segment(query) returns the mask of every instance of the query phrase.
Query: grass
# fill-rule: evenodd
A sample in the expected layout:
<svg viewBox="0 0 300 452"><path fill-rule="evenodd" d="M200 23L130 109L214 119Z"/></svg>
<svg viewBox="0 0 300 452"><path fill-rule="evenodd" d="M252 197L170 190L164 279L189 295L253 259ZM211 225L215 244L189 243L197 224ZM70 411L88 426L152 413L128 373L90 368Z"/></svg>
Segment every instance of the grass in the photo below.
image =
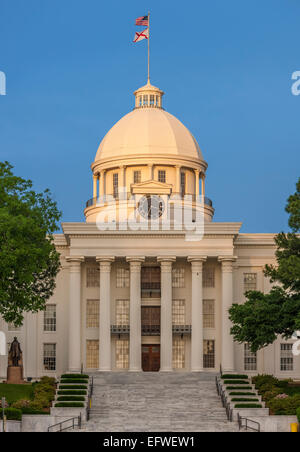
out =
<svg viewBox="0 0 300 452"><path fill-rule="evenodd" d="M0 384L0 398L5 397L7 402L10 404L22 399L32 400L33 398L33 385L31 384L9 384L4 383Z"/></svg>

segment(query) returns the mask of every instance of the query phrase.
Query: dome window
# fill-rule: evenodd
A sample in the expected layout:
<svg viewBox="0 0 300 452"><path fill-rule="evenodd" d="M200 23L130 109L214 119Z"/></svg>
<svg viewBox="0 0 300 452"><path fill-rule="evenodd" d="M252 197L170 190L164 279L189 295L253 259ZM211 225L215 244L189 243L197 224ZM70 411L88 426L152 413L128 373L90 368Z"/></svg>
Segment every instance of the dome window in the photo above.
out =
<svg viewBox="0 0 300 452"><path fill-rule="evenodd" d="M138 171L134 171L134 183L140 183L141 181L141 171L137 170Z"/></svg>
<svg viewBox="0 0 300 452"><path fill-rule="evenodd" d="M158 181L162 183L166 183L166 171L164 170L159 170L158 173Z"/></svg>
<svg viewBox="0 0 300 452"><path fill-rule="evenodd" d="M186 176L185 172L181 172L181 194L183 197L186 193Z"/></svg>
<svg viewBox="0 0 300 452"><path fill-rule="evenodd" d="M114 173L113 176L113 195L116 199L118 196L118 173Z"/></svg>

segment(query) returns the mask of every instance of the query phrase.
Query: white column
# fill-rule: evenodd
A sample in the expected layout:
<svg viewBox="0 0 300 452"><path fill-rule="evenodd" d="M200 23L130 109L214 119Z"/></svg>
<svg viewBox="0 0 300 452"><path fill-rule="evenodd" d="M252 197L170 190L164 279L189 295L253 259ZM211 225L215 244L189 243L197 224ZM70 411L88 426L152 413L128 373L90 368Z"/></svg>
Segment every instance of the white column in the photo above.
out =
<svg viewBox="0 0 300 452"><path fill-rule="evenodd" d="M111 264L114 260L114 257L110 256L104 256L98 257L97 255L96 261L100 263L100 298L99 321L99 371L111 371L111 315L110 284Z"/></svg>
<svg viewBox="0 0 300 452"><path fill-rule="evenodd" d="M143 257L128 257L126 261L130 263L130 331L129 354L129 371L141 371L141 265L145 258Z"/></svg>
<svg viewBox="0 0 300 452"><path fill-rule="evenodd" d="M201 173L201 194L204 198L205 196L205 174L203 173Z"/></svg>
<svg viewBox="0 0 300 452"><path fill-rule="evenodd" d="M164 256L156 258L161 265L161 331L160 335L161 345L160 344L161 352L161 360L160 371L172 371L172 348L173 350L172 337L172 263L176 261L176 257L170 256Z"/></svg>
<svg viewBox="0 0 300 452"><path fill-rule="evenodd" d="M203 371L203 303L202 276L203 264L206 260L207 256L192 256L188 258L188 262L191 262L192 280L192 298L191 321L191 325L192 329L191 334L191 372L199 372Z"/></svg>
<svg viewBox="0 0 300 452"><path fill-rule="evenodd" d="M97 198L97 187L98 175L94 174L93 177L93 198Z"/></svg>
<svg viewBox="0 0 300 452"><path fill-rule="evenodd" d="M222 268L222 358L221 356L222 369L224 373L230 373L235 371L234 356L234 345L233 336L229 333L232 326L229 316L228 310L232 306L233 298L233 270L232 266L234 261L236 260L236 256L219 256L218 260L221 262Z"/></svg>
<svg viewBox="0 0 300 452"><path fill-rule="evenodd" d="M180 175L181 171L181 167L180 165L176 165L176 170L175 187L175 192L176 194L180 194L181 190L180 188L181 184L181 177Z"/></svg>
<svg viewBox="0 0 300 452"><path fill-rule="evenodd" d="M105 195L105 174L106 170L102 170L100 174L100 182L99 193L99 197Z"/></svg>
<svg viewBox="0 0 300 452"><path fill-rule="evenodd" d="M68 354L69 362L69 372L80 372L81 368L81 264L84 260L84 256L67 256L66 259L70 264L69 271L70 277L69 300L69 350Z"/></svg>
<svg viewBox="0 0 300 452"><path fill-rule="evenodd" d="M199 180L199 170L194 170L195 174L195 194L196 196L199 195L200 191Z"/></svg>

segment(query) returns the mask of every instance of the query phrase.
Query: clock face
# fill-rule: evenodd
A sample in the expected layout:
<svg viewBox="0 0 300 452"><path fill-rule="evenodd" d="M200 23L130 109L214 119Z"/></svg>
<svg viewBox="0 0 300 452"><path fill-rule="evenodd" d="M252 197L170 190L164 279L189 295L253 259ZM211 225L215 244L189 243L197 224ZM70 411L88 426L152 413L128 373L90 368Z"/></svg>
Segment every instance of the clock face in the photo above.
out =
<svg viewBox="0 0 300 452"><path fill-rule="evenodd" d="M143 196L140 200L138 204L138 210L141 216L146 219L157 219L162 216L163 213L165 209L165 205L163 200L160 196L154 195L148 196Z"/></svg>

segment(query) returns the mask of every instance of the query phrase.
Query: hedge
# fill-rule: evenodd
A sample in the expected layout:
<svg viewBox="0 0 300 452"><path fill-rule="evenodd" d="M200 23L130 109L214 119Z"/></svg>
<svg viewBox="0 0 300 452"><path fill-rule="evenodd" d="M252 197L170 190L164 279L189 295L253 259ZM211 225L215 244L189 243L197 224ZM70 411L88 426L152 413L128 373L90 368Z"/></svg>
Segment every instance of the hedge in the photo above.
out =
<svg viewBox="0 0 300 452"><path fill-rule="evenodd" d="M84 374L62 374L61 377L61 379L68 378L75 379L79 378L80 379L88 379L89 377L88 375Z"/></svg>
<svg viewBox="0 0 300 452"><path fill-rule="evenodd" d="M29 408L24 407L21 411L22 411L22 414L27 415L49 415L49 411L47 412L48 411L37 410Z"/></svg>
<svg viewBox="0 0 300 452"><path fill-rule="evenodd" d="M79 396L60 396L56 399L59 401L85 401L85 397Z"/></svg>
<svg viewBox="0 0 300 452"><path fill-rule="evenodd" d="M229 395L234 396L239 396L243 395L248 396L256 396L256 394L255 393L247 392L230 392Z"/></svg>
<svg viewBox="0 0 300 452"><path fill-rule="evenodd" d="M237 374L225 374L220 377L223 379L248 379L248 376L247 375L239 374L241 375Z"/></svg>
<svg viewBox="0 0 300 452"><path fill-rule="evenodd" d="M253 404L249 403L247 404L235 404L234 408L262 408L262 405L260 404Z"/></svg>
<svg viewBox="0 0 300 452"><path fill-rule="evenodd" d="M250 386L226 386L226 390L239 390L243 389L247 390L251 390L253 388Z"/></svg>
<svg viewBox="0 0 300 452"><path fill-rule="evenodd" d="M249 382L248 381L240 380L224 380L224 384L242 384L249 385Z"/></svg>
<svg viewBox="0 0 300 452"><path fill-rule="evenodd" d="M84 407L84 403L80 402L69 402L71 403L64 402L60 402L55 404L55 407Z"/></svg>
<svg viewBox="0 0 300 452"><path fill-rule="evenodd" d="M76 380L78 379L74 379L68 378L70 379L61 380L61 384L75 383L82 384L88 384L88 381L86 380L80 379Z"/></svg>
<svg viewBox="0 0 300 452"><path fill-rule="evenodd" d="M299 423L300 423L300 407L298 407L296 411L297 418Z"/></svg>
<svg viewBox="0 0 300 452"><path fill-rule="evenodd" d="M22 417L22 412L20 409L12 408L6 408L4 411L5 417L6 415L7 420L14 420L21 421ZM2 420L2 408L0 411L0 417Z"/></svg>
<svg viewBox="0 0 300 452"><path fill-rule="evenodd" d="M87 390L87 386L85 385L59 385L59 390L70 389L78 389L78 390L82 389Z"/></svg>
<svg viewBox="0 0 300 452"><path fill-rule="evenodd" d="M58 395L87 395L87 391L81 390L58 390Z"/></svg>
<svg viewBox="0 0 300 452"><path fill-rule="evenodd" d="M259 402L259 399L255 398L254 399L248 398L233 398L232 397L231 402Z"/></svg>

